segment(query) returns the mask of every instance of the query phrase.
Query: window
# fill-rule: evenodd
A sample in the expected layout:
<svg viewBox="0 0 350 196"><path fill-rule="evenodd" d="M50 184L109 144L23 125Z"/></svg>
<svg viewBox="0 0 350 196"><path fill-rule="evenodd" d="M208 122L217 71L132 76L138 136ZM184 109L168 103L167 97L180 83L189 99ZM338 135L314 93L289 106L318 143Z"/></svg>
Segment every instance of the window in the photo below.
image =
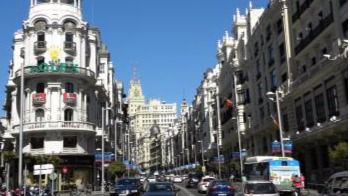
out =
<svg viewBox="0 0 350 196"><path fill-rule="evenodd" d="M99 73L104 73L105 65L105 63L100 63L99 68Z"/></svg>
<svg viewBox="0 0 350 196"><path fill-rule="evenodd" d="M264 111L264 107L260 107L259 112L260 116L260 120L263 121L265 117Z"/></svg>
<svg viewBox="0 0 350 196"><path fill-rule="evenodd" d="M71 33L66 33L65 36L65 41L68 42L73 42L73 34Z"/></svg>
<svg viewBox="0 0 350 196"><path fill-rule="evenodd" d="M262 87L262 83L258 83L258 93L259 99L262 98L262 89L263 91Z"/></svg>
<svg viewBox="0 0 350 196"><path fill-rule="evenodd" d="M77 146L77 137L75 136L64 136L63 139L63 147L66 148L76 148Z"/></svg>
<svg viewBox="0 0 350 196"><path fill-rule="evenodd" d="M36 87L36 93L44 93L45 88L45 84L43 83L38 83Z"/></svg>
<svg viewBox="0 0 350 196"><path fill-rule="evenodd" d="M40 42L44 42L45 40L45 33L44 32L41 32L37 33L37 41Z"/></svg>
<svg viewBox="0 0 350 196"><path fill-rule="evenodd" d="M277 24L277 33L280 34L283 30L283 23L282 19L280 19L278 20L276 26Z"/></svg>
<svg viewBox="0 0 350 196"><path fill-rule="evenodd" d="M274 68L270 73L271 88L271 91L275 91L277 87L277 82L276 71Z"/></svg>
<svg viewBox="0 0 350 196"><path fill-rule="evenodd" d="M310 99L308 100L304 103L305 107L306 123L307 127L312 127L314 124L313 113L312 100Z"/></svg>
<svg viewBox="0 0 350 196"><path fill-rule="evenodd" d="M279 46L280 61L280 63L281 65L284 61L285 63L285 57L286 59L285 54L285 46L283 41Z"/></svg>
<svg viewBox="0 0 350 196"><path fill-rule="evenodd" d="M271 27L269 24L266 28L266 41L269 41L271 37Z"/></svg>
<svg viewBox="0 0 350 196"><path fill-rule="evenodd" d="M348 20L344 20L346 21L342 22L342 30L344 38L348 38Z"/></svg>
<svg viewBox="0 0 350 196"><path fill-rule="evenodd" d="M304 125L303 114L302 105L298 105L296 108L296 112L297 128L299 130L304 130Z"/></svg>
<svg viewBox="0 0 350 196"><path fill-rule="evenodd" d="M44 148L44 138L42 137L33 137L30 139L31 149L40 149Z"/></svg>
<svg viewBox="0 0 350 196"><path fill-rule="evenodd" d="M312 57L311 62L312 65L315 65L317 61L316 58L317 57Z"/></svg>
<svg viewBox="0 0 350 196"><path fill-rule="evenodd" d="M343 71L343 80L344 88L344 92L345 96L347 102L348 100L348 71L346 70L347 71Z"/></svg>
<svg viewBox="0 0 350 196"><path fill-rule="evenodd" d="M71 31L75 29L76 25L73 21L67 20L66 22L65 20L63 27L65 31Z"/></svg>
<svg viewBox="0 0 350 196"><path fill-rule="evenodd" d="M70 82L67 82L65 85L65 92L68 93L74 93L74 84Z"/></svg>
<svg viewBox="0 0 350 196"><path fill-rule="evenodd" d="M326 90L327 96L327 100L329 113L329 117L336 116L340 115L339 114L339 106L337 94L337 90L335 85L330 87Z"/></svg>
<svg viewBox="0 0 350 196"><path fill-rule="evenodd" d="M320 123L325 121L326 119L325 107L324 102L324 98L323 93L321 93L315 96L315 107L317 119L317 123L318 122Z"/></svg>
<svg viewBox="0 0 350 196"><path fill-rule="evenodd" d="M65 60L66 64L68 64L72 65L73 63L73 59L74 61L73 57L66 57Z"/></svg>
<svg viewBox="0 0 350 196"><path fill-rule="evenodd" d="M64 112L64 121L73 121L73 110L71 109L66 109Z"/></svg>
<svg viewBox="0 0 350 196"><path fill-rule="evenodd" d="M46 25L47 25L45 21L43 20L39 20L37 21L36 21L34 25L34 29L37 31L42 31L46 30Z"/></svg>
<svg viewBox="0 0 350 196"><path fill-rule="evenodd" d="M282 83L286 81L287 81L287 73L284 73L282 76L281 81L282 79Z"/></svg>
<svg viewBox="0 0 350 196"><path fill-rule="evenodd" d="M274 64L274 53L272 45L271 44L268 48L268 58L269 62L268 60L268 65L270 66Z"/></svg>
<svg viewBox="0 0 350 196"><path fill-rule="evenodd" d="M38 109L37 111L36 109L35 116L35 120L36 122L40 122L44 121L44 116L45 114L43 109Z"/></svg>

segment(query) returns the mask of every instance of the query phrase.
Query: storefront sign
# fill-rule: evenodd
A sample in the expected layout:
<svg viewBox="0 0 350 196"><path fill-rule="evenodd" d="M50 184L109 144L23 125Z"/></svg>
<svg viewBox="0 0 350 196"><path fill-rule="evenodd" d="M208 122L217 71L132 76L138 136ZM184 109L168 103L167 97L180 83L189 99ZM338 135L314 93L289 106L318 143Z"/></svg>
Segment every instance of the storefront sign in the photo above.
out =
<svg viewBox="0 0 350 196"><path fill-rule="evenodd" d="M61 73L78 73L78 66L77 64L63 63L57 63L50 61L49 64L45 63L35 66L31 66L30 73L39 73L44 72Z"/></svg>

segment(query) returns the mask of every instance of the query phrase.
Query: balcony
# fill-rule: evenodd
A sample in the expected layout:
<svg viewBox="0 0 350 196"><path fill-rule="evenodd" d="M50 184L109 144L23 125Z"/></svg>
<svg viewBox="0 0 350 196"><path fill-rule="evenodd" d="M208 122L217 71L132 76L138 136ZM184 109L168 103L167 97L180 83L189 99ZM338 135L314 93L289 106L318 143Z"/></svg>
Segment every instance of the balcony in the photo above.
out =
<svg viewBox="0 0 350 196"><path fill-rule="evenodd" d="M47 121L43 122L37 122L25 123L22 129L26 132L34 132L50 130L77 130L95 132L95 125L91 123L87 122L64 121L63 121ZM16 124L13 128L13 133L19 133L19 130L20 126Z"/></svg>
<svg viewBox="0 0 350 196"><path fill-rule="evenodd" d="M74 42L65 41L64 44L64 51L69 54L72 55L76 55L76 43Z"/></svg>
<svg viewBox="0 0 350 196"><path fill-rule="evenodd" d="M46 41L38 41L34 43L34 52L36 55L39 54L46 52L47 48L46 45Z"/></svg>
<svg viewBox="0 0 350 196"><path fill-rule="evenodd" d="M310 43L319 35L334 21L332 12L330 14L321 20L320 21L317 27L309 32L309 34L303 39L300 42L295 48L295 53L297 54L299 53Z"/></svg>
<svg viewBox="0 0 350 196"><path fill-rule="evenodd" d="M77 94L75 93L64 93L64 103L69 104L76 104L77 98Z"/></svg>
<svg viewBox="0 0 350 196"><path fill-rule="evenodd" d="M297 7L297 11L293 14L292 19L293 24L297 19L299 19L301 15L305 12L305 10L309 8L313 1L314 0L305 0L303 4L298 8Z"/></svg>
<svg viewBox="0 0 350 196"><path fill-rule="evenodd" d="M34 105L41 105L45 103L46 101L46 94L44 93L37 93L32 95L32 100Z"/></svg>

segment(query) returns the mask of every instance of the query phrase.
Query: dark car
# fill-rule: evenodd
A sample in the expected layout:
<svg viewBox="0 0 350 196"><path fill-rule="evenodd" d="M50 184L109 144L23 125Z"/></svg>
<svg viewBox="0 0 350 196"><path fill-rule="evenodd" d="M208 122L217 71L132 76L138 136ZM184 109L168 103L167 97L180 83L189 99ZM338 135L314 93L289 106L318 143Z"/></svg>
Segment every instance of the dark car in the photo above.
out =
<svg viewBox="0 0 350 196"><path fill-rule="evenodd" d="M140 179L132 178L124 178L122 179L121 179L115 184L114 189L114 193L111 193L111 195L116 196L138 196L141 194L142 190L142 185L140 181Z"/></svg>
<svg viewBox="0 0 350 196"><path fill-rule="evenodd" d="M199 182L199 178L194 177L190 177L192 178L189 178L186 184L186 188L193 188L197 187L197 186Z"/></svg>
<svg viewBox="0 0 350 196"><path fill-rule="evenodd" d="M168 182L154 182L156 183L152 183L148 184L144 193L143 196L177 196L178 191L179 191L172 183Z"/></svg>
<svg viewBox="0 0 350 196"><path fill-rule="evenodd" d="M208 189L207 195L210 196L219 196L223 195L228 196L234 196L235 192L235 190L233 186L232 186L230 182L223 180L214 180L209 184Z"/></svg>

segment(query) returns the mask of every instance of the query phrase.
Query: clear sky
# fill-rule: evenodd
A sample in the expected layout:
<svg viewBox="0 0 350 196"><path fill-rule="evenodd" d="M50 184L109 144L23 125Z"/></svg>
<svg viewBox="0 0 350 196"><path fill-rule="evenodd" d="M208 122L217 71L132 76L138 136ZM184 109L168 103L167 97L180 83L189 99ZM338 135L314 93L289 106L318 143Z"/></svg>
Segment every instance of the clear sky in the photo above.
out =
<svg viewBox="0 0 350 196"><path fill-rule="evenodd" d="M221 39L225 31L231 31L233 14L238 7L243 14L248 6L249 0L85 0L83 13L85 20L94 26L100 28L103 40L111 52L111 57L116 69L116 78L125 84L125 93L128 93L129 82L132 77L132 69L135 65L146 98L157 98L169 102L180 103L183 98L191 103L205 71L216 64L216 48L217 40ZM22 21L28 17L29 0L1 0L0 11L0 61L2 69L0 71L0 102L3 106L5 99L5 87L8 77L8 67L12 54L11 46L14 32L21 28ZM268 0L253 0L253 7L265 7ZM5 115L2 110L0 115Z"/></svg>

